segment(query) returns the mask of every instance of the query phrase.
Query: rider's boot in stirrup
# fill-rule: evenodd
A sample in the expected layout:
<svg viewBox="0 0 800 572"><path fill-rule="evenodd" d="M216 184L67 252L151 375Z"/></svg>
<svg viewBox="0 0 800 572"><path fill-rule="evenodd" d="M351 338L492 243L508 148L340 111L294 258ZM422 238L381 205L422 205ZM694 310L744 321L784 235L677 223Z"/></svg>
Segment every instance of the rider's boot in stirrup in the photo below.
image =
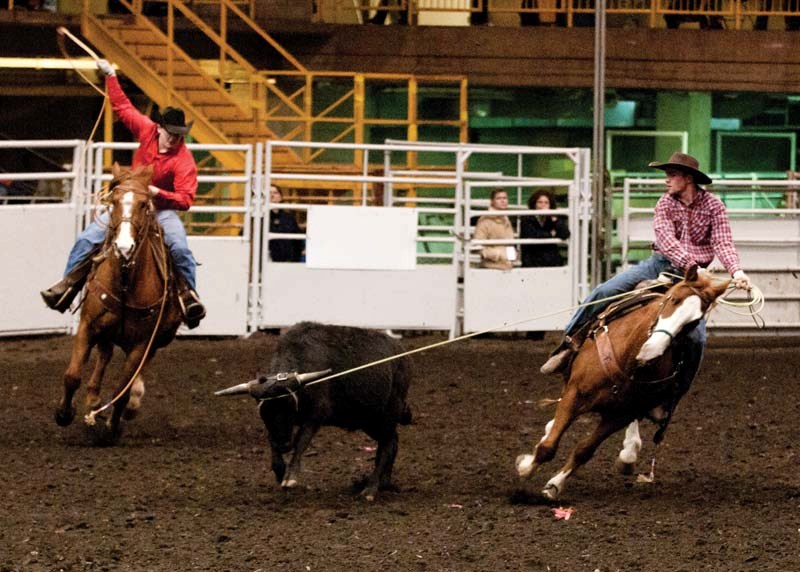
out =
<svg viewBox="0 0 800 572"><path fill-rule="evenodd" d="M45 303L48 307L57 311L63 313L69 308L73 300L81 290L92 267L92 260L90 255L86 260L82 262L69 274L56 283L40 293Z"/></svg>
<svg viewBox="0 0 800 572"><path fill-rule="evenodd" d="M178 297L183 318L188 328L193 329L197 327L206 314L205 308L201 302L196 291L187 287L180 291Z"/></svg>
<svg viewBox="0 0 800 572"><path fill-rule="evenodd" d="M565 336L557 348L551 354L548 360L540 367L540 372L547 375L561 372L568 365L575 350L574 342L570 336Z"/></svg>

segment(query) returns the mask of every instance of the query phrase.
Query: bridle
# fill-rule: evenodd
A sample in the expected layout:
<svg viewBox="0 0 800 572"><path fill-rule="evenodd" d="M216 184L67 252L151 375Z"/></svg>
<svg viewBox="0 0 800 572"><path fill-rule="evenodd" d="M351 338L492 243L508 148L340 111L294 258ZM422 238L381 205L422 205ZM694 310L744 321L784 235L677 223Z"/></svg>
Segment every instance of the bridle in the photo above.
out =
<svg viewBox="0 0 800 572"><path fill-rule="evenodd" d="M674 340L674 335L667 330L659 328L655 328L661 318L664 308L668 302L676 299L671 289L663 298L659 305L658 311L653 320L648 331L648 338L656 333L662 333L669 337L671 344ZM688 284L683 284L682 286L691 290L693 294L697 295L706 306L705 315L711 307L714 301L714 300L702 291Z"/></svg>
<svg viewBox="0 0 800 572"><path fill-rule="evenodd" d="M136 259L140 251L139 246L144 243L149 235L153 221L154 208L148 190L121 183L111 188L109 193L113 198L110 202L116 202L118 196L127 192L143 197L147 200L147 210L143 222L134 220L133 212L128 214L122 213L118 222L114 223L109 222L108 240L112 243L108 245L116 257L120 260L123 271L127 272L130 268L135 267ZM129 223L133 229L137 239L134 243L131 253L127 258L123 257L115 243L115 238L122 223Z"/></svg>

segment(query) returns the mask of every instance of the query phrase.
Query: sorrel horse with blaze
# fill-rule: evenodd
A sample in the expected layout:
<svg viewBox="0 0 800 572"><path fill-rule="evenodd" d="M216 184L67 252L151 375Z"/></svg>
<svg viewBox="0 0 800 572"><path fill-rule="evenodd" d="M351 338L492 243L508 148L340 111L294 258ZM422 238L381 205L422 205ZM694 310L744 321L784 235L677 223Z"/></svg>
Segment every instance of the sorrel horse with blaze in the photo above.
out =
<svg viewBox="0 0 800 572"><path fill-rule="evenodd" d="M621 472L631 473L641 446L637 421L647 417L660 426L653 440L660 442L677 402L688 389L691 382L682 376L681 363L690 344L686 335L712 307L716 299L726 291L729 281L719 281L694 269L687 272L683 280L675 284L664 294L650 293L638 307L621 311L618 318L593 324L591 331L577 353L557 404L555 416L546 426L544 435L531 454L519 455L516 461L516 469L520 477L528 478L537 467L553 459L562 435L579 416L589 413L599 414L599 422L591 433L579 441L563 467L547 483L541 494L553 500L563 491L567 478L590 459L600 444L612 434L627 426L624 443L617 462Z"/></svg>
<svg viewBox="0 0 800 572"><path fill-rule="evenodd" d="M145 388L140 373L157 349L167 345L172 341L181 322L181 314L172 276L170 256L164 244L148 189L153 168L145 167L133 171L121 168L115 163L112 170L113 178L104 200L109 207L108 226L105 240L87 281L78 330L74 339L70 363L64 375L64 394L55 415L58 424L65 427L73 421L76 411L73 398L81 383L81 370L95 345L97 349L97 360L87 387L85 404L92 412L86 419L90 425L99 406L101 382L116 345L126 353L111 415L106 421L102 440L114 443L120 435L120 420L134 418Z"/></svg>

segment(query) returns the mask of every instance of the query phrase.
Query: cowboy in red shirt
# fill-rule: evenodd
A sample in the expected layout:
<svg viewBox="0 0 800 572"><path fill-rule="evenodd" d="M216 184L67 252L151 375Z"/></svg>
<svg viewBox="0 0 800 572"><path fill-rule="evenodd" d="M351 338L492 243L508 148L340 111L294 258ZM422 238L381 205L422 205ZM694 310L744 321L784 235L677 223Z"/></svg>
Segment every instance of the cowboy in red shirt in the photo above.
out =
<svg viewBox="0 0 800 572"><path fill-rule="evenodd" d="M197 169L193 156L184 143L184 137L190 130L193 122L186 123L183 111L169 107L153 121L135 108L122 90L113 67L105 60L99 60L96 67L106 75L106 85L112 106L116 114L139 142L133 158L133 168L152 165L153 175L149 188L152 200L158 212L158 219L164 240L170 251L179 276L179 297L185 320L190 329L196 327L205 315L205 310L196 291L196 262L189 248L185 229L176 211L186 211L193 204L197 188ZM71 251L62 280L41 293L46 305L63 313L83 286L91 266L91 254L103 243L107 224L102 215L81 233Z"/></svg>

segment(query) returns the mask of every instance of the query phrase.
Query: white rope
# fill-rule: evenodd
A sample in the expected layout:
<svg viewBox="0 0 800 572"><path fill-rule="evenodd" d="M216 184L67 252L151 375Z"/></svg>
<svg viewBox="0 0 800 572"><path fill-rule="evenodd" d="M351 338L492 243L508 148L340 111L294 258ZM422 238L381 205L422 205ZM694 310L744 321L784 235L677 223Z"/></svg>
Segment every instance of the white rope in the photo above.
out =
<svg viewBox="0 0 800 572"><path fill-rule="evenodd" d="M368 368L431 349L447 345L504 328L521 324L567 312L573 311L579 308L595 305L654 289L663 286L659 283L593 301L565 308L552 312L513 322L506 322L484 330L463 335L452 339L434 343L426 346L391 356L343 371L326 376L303 385L303 388L316 384L332 380ZM264 398L258 401L265 401L282 398L290 394L285 394L279 396Z"/></svg>
<svg viewBox="0 0 800 572"><path fill-rule="evenodd" d="M335 379L368 368L431 349L443 346L477 336L495 331L502 328L518 325L563 313L573 311L579 308L600 304L647 291L663 286L663 281L654 284L593 301L572 306L548 313L510 323L506 322L488 329L463 335L450 340L446 340L368 363L360 366L326 376L303 385L305 387ZM764 304L764 299L759 288L753 286L753 299L746 301L728 301L721 299L717 299L723 305L744 307L760 304L758 310L748 314L743 314L753 316L758 314ZM283 398L289 394L259 399L260 402ZM673 278L681 279L684 277L668 273L661 274ZM724 279L713 278L719 281ZM735 289L734 285L729 288ZM296 392L292 391L292 395Z"/></svg>

